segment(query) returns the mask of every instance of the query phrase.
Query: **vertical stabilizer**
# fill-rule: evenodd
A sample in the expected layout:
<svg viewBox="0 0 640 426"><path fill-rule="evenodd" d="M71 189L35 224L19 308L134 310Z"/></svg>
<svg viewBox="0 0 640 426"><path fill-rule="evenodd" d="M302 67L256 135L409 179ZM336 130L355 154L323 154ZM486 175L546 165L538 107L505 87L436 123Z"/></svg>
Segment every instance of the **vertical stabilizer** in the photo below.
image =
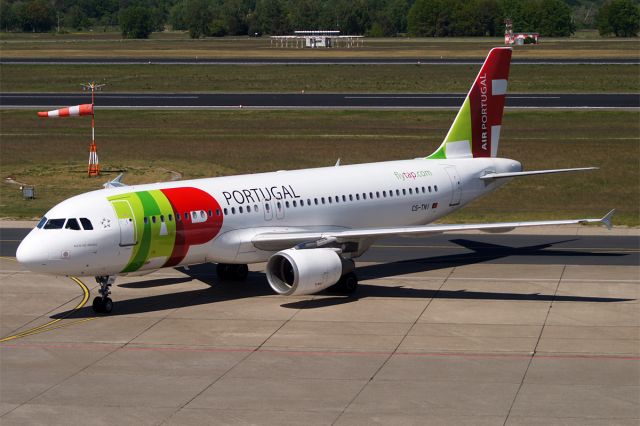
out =
<svg viewBox="0 0 640 426"><path fill-rule="evenodd" d="M512 51L509 47L498 47L492 49L489 53L467 96L441 146L427 158L434 159L496 157L497 153Z"/></svg>

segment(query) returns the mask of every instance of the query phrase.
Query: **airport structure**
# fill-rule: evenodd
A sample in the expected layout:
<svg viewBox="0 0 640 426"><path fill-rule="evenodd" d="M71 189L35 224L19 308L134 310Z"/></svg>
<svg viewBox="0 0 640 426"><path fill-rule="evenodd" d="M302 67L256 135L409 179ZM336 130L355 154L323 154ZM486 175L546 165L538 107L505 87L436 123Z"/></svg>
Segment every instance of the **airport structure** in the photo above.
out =
<svg viewBox="0 0 640 426"><path fill-rule="evenodd" d="M513 24L511 19L507 19L505 22L505 45L511 45L538 44L539 40L539 33L513 33Z"/></svg>
<svg viewBox="0 0 640 426"><path fill-rule="evenodd" d="M316 48L344 47L348 48L359 47L363 45L363 36L353 35L340 35L340 31L336 30L313 30L311 31L304 30L300 31L294 31L294 35L276 36L270 36L271 47Z"/></svg>

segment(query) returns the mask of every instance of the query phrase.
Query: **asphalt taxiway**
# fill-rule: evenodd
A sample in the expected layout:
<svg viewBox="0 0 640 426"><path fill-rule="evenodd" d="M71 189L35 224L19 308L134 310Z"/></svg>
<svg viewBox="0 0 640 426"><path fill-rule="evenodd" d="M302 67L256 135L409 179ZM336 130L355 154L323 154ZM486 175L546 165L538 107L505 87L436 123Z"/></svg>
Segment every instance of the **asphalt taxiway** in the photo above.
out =
<svg viewBox="0 0 640 426"><path fill-rule="evenodd" d="M126 109L134 108L187 109L202 108L206 109L227 108L312 109L420 108L459 108L467 94L459 93L437 93L433 94L415 93L395 93L391 94L377 93L101 93L99 99L99 105L95 108ZM566 93L522 94L507 94L506 101L506 108L578 108L582 109L597 108L640 108L640 94ZM87 103L87 95L72 93L33 93L1 92L0 97L0 108L56 108L67 105Z"/></svg>
<svg viewBox="0 0 640 426"><path fill-rule="evenodd" d="M640 233L582 227L494 235L467 233L428 239L392 239L379 242L357 266L361 284L354 298L327 294L299 297L274 296L266 283L261 265L254 265L246 283L219 282L211 265L160 271L147 276L119 278L114 287L115 312L109 316L95 316L89 305L96 286L91 278L44 277L26 271L10 257L0 258L0 376L0 421L3 425L92 423L127 424L360 424L587 425L604 424L637 425L640 418ZM9 254L25 230L0 229L3 253Z"/></svg>

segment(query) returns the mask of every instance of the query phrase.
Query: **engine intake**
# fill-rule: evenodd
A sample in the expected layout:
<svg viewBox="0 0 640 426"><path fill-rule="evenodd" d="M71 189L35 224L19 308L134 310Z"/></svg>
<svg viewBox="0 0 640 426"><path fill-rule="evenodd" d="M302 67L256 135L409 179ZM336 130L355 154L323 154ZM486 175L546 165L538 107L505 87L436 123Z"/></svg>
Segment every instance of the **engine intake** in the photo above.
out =
<svg viewBox="0 0 640 426"><path fill-rule="evenodd" d="M271 256L267 264L266 273L268 281L273 290L279 294L286 295L304 295L316 293L336 284L344 272L343 261L336 251L326 248L300 250L292 249L283 250ZM353 269L353 263L349 262L346 268Z"/></svg>

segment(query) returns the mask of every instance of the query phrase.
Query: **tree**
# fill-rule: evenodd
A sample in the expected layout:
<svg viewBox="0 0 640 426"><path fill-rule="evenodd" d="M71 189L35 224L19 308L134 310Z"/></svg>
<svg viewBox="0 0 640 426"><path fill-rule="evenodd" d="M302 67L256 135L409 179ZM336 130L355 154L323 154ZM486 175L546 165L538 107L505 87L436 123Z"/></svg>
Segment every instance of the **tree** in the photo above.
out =
<svg viewBox="0 0 640 426"><path fill-rule="evenodd" d="M449 35L458 36L495 36L498 30L501 26L500 24L502 13L499 5L496 0L471 0L462 3L452 11L452 23L449 31Z"/></svg>
<svg viewBox="0 0 640 426"><path fill-rule="evenodd" d="M19 26L18 20L13 7L7 0L0 0L0 30L5 31L11 31L17 29Z"/></svg>
<svg viewBox="0 0 640 426"><path fill-rule="evenodd" d="M51 3L45 0L30 0L21 10L22 14L21 18L23 30L35 32L43 32L51 30L55 22L55 12Z"/></svg>
<svg viewBox="0 0 640 426"><path fill-rule="evenodd" d="M186 17L185 2L177 2L171 9L169 15L169 23L173 30L187 30L188 28Z"/></svg>
<svg viewBox="0 0 640 426"><path fill-rule="evenodd" d="M184 14L185 22L191 38L198 38L210 35L210 29L209 27L212 15L209 2L206 0L186 0L184 8Z"/></svg>
<svg viewBox="0 0 640 426"><path fill-rule="evenodd" d="M613 34L617 37L635 37L638 33L640 29L640 12L638 4L632 0L613 0L604 4L599 11L597 20L599 33L603 35Z"/></svg>
<svg viewBox="0 0 640 426"><path fill-rule="evenodd" d="M408 31L411 36L425 37L440 37L450 35L450 28L452 20L453 11L460 6L460 1L434 0L417 0L410 9L408 19Z"/></svg>
<svg viewBox="0 0 640 426"><path fill-rule="evenodd" d="M571 10L569 6L561 0L540 0L537 9L536 18L537 30L542 36L559 37L565 37L569 36L575 32L575 26L571 19Z"/></svg>
<svg viewBox="0 0 640 426"><path fill-rule="evenodd" d="M152 31L154 26L152 15L147 8L140 6L130 6L120 12L120 17L119 22L123 38L148 38Z"/></svg>
<svg viewBox="0 0 640 426"><path fill-rule="evenodd" d="M280 35L288 33L289 31L285 14L283 2L280 0L258 0L256 6L255 13L256 13L258 32L274 35Z"/></svg>
<svg viewBox="0 0 640 426"><path fill-rule="evenodd" d="M247 1L239 0L224 0L219 8L219 19L224 20L224 26L228 34L235 35L247 35L248 29L247 16L251 9L250 5Z"/></svg>
<svg viewBox="0 0 640 426"><path fill-rule="evenodd" d="M67 26L74 28L72 29L80 30L88 28L91 26L91 22L89 18L86 14L78 5L73 5L67 12L65 21Z"/></svg>

